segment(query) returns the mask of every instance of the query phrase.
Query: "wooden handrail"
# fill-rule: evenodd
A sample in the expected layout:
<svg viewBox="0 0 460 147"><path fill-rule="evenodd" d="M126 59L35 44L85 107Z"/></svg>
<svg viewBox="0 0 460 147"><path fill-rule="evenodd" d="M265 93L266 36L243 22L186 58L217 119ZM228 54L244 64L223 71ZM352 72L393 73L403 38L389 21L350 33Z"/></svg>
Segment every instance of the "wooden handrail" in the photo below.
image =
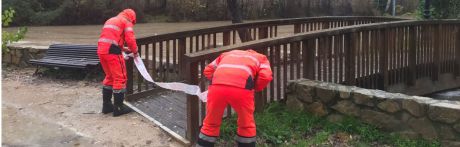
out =
<svg viewBox="0 0 460 147"><path fill-rule="evenodd" d="M357 26L348 26L344 27L325 30L321 30L310 32L292 35L293 36L286 36L274 38L263 39L255 41L243 43L236 45L228 46L216 49L210 50L205 50L197 52L185 54L190 59L186 59L190 62L195 62L204 58L213 57L217 56L222 53L228 51L236 49L252 49L257 48L290 42L294 42L299 41L306 39L317 38L319 37L330 36L349 33L362 31L365 30L375 30L389 28L405 26L425 25L432 24L460 24L460 20L456 19L450 20L443 20L425 21L409 20L393 22L385 22L379 23L365 24Z"/></svg>
<svg viewBox="0 0 460 147"><path fill-rule="evenodd" d="M383 21L395 21L408 20L404 18L391 17L375 16L323 16L321 17L313 17L295 18L283 19L269 20L265 20L236 24L225 25L214 27L205 28L199 29L194 29L190 30L157 35L149 36L138 37L137 40L138 43L142 44L151 40L155 40L159 41L185 37L189 36L205 34L228 31L236 29L252 27L266 27L272 25L291 25L297 23L313 22L328 21L376 21L378 20Z"/></svg>

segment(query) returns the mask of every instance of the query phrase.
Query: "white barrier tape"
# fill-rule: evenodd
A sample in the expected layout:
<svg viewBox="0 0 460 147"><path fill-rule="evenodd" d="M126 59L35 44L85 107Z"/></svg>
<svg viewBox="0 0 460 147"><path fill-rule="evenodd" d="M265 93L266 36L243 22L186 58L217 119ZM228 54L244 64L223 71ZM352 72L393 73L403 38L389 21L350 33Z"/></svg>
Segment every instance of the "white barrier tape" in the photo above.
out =
<svg viewBox="0 0 460 147"><path fill-rule="evenodd" d="M191 85L183 83L175 82L168 83L160 82L155 82L151 77L147 71L143 62L139 55L138 56L134 58L134 62L139 72L140 72L144 79L150 82L154 83L160 87L171 90L179 91L183 92L187 94L194 95L198 96L201 101L206 102L207 100L207 95L208 91L202 92L201 91L200 87L196 85ZM123 54L123 55L126 59L130 57L134 57L132 53L128 54L129 55Z"/></svg>

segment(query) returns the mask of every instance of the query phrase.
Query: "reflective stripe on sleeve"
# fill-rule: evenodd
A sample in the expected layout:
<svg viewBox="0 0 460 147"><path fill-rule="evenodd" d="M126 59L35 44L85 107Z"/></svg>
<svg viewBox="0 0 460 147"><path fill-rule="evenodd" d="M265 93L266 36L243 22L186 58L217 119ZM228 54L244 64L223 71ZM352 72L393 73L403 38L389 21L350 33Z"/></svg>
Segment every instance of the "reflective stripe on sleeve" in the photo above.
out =
<svg viewBox="0 0 460 147"><path fill-rule="evenodd" d="M269 68L271 67L267 64L262 64L261 63L260 68Z"/></svg>
<svg viewBox="0 0 460 147"><path fill-rule="evenodd" d="M125 32L132 31L133 31L133 28L132 27L128 27L124 29Z"/></svg>

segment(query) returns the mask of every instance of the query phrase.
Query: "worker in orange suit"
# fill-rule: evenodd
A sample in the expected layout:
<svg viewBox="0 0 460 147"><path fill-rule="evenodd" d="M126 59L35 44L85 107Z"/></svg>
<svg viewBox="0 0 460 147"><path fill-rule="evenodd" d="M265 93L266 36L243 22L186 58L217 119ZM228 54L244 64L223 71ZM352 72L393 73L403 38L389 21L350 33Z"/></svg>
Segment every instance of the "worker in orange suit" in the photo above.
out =
<svg viewBox="0 0 460 147"><path fill-rule="evenodd" d="M109 19L104 24L98 43L98 48L97 52L103 69L105 74L105 78L103 81L103 86L102 90L103 96L103 102L102 113L106 114L113 112L113 116L119 116L131 112L131 109L123 105L124 97L126 90L126 82L127 80L125 62L121 52L126 51L132 52L136 57L138 49L133 29L133 27L136 23L136 13L131 9L125 9L116 16ZM114 102L113 105L111 99L113 92ZM128 47L127 50L124 48L125 42Z"/></svg>
<svg viewBox="0 0 460 147"><path fill-rule="evenodd" d="M253 114L254 112L254 91L262 91L272 79L272 73L269 62L266 56L258 53L252 50L242 51L244 50L234 50L222 54L210 64L205 67L204 74L212 83L209 87L206 108L206 115L197 142L197 146L213 146L219 135L220 126L225 107L229 104L236 112L238 117L237 123L238 127L236 140L239 147L254 147L256 142L256 127Z"/></svg>

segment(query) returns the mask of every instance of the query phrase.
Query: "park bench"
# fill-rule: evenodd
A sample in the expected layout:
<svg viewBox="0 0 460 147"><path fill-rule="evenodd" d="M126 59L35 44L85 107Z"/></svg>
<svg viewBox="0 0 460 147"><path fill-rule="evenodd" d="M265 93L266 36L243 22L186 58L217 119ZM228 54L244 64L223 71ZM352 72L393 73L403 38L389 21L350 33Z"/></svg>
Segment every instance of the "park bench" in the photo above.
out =
<svg viewBox="0 0 460 147"><path fill-rule="evenodd" d="M99 59L97 53L97 45L83 45L61 44L54 44L49 47L44 58L35 60L30 60L29 63L33 65L37 65L37 73L40 66L60 68L59 67L65 68L88 69L94 69L99 63Z"/></svg>

